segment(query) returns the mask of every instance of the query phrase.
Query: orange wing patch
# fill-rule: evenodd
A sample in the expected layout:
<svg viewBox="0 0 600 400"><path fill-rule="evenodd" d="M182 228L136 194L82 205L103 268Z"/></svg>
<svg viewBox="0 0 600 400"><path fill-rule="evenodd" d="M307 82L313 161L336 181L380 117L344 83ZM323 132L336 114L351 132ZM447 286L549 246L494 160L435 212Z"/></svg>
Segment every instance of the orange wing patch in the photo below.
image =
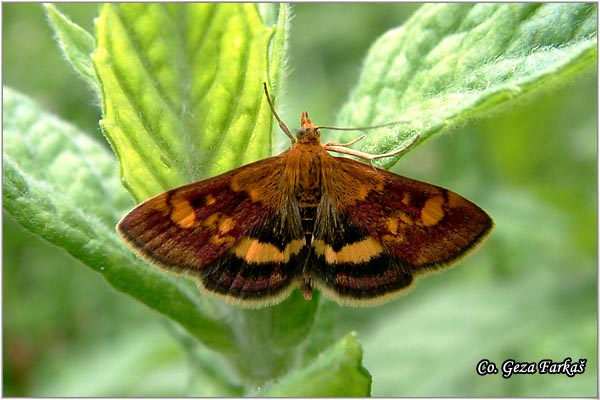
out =
<svg viewBox="0 0 600 400"><path fill-rule="evenodd" d="M334 250L332 246L327 244L322 240L314 240L313 243L314 250L317 256L323 256L327 264L356 263L363 263L375 258L382 253L383 249L382 245L372 237L366 237L363 240L346 245L337 251Z"/></svg>
<svg viewBox="0 0 600 400"><path fill-rule="evenodd" d="M233 253L239 258L249 264L274 263L286 263L290 261L291 256L298 254L305 245L304 240L294 240L287 244L284 250L282 251L272 244L268 243L261 243L259 240L250 238L243 238L233 249Z"/></svg>
<svg viewBox="0 0 600 400"><path fill-rule="evenodd" d="M187 200L183 198L179 197L173 196L170 200L171 209L170 216L173 222L183 228L190 228L194 226L196 219L195 211Z"/></svg>
<svg viewBox="0 0 600 400"><path fill-rule="evenodd" d="M444 217L445 213L443 209L443 206L445 202L444 198L441 196L434 196L428 199L427 199L421 210L421 221L423 225L428 226L432 226L437 224Z"/></svg>

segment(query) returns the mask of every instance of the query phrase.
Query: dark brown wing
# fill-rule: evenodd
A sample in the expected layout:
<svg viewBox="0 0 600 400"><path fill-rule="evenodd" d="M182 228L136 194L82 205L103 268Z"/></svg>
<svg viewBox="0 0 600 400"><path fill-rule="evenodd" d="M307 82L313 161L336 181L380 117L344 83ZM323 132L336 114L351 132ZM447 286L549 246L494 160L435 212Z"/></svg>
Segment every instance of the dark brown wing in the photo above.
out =
<svg viewBox="0 0 600 400"><path fill-rule="evenodd" d="M310 274L315 279L315 286L342 304L365 305L382 302L410 287L416 276L448 266L466 254L489 233L493 225L491 218L478 206L451 191L432 185L400 176L349 158L332 157L331 165L315 224L315 232L312 248Z"/></svg>
<svg viewBox="0 0 600 400"><path fill-rule="evenodd" d="M117 230L125 240L141 257L154 264L171 271L188 274L199 279L204 288L233 302L252 307L275 303L287 297L300 273L300 268L307 256L307 252L298 207L294 200L286 197L280 187L285 156L281 155L253 163L213 178L183 186L158 195L139 205L119 222Z"/></svg>

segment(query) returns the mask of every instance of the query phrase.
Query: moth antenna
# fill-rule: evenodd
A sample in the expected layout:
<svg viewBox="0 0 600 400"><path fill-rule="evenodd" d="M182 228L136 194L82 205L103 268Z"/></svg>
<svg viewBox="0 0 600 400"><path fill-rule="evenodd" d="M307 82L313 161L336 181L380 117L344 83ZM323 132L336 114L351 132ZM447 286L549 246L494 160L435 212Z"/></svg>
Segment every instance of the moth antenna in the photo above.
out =
<svg viewBox="0 0 600 400"><path fill-rule="evenodd" d="M368 126L364 127L348 128L339 127L327 126L319 126L315 129L325 129L343 131L348 131L367 130L380 128L388 126L398 125L403 123L407 123L409 121L396 121L392 122L379 125Z"/></svg>
<svg viewBox="0 0 600 400"><path fill-rule="evenodd" d="M264 89L269 106L273 114L278 122L280 127L283 131L290 139L292 143L292 144L296 143L296 140L292 134L289 129L281 119L275 109L270 96L268 90L266 82L263 82Z"/></svg>

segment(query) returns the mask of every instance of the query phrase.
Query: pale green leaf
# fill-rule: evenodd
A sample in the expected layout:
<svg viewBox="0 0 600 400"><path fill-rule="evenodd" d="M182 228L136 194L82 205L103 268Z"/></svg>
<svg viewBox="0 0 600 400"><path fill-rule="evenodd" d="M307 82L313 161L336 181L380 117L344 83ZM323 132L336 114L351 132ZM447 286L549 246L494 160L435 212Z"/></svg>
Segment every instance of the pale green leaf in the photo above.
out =
<svg viewBox="0 0 600 400"><path fill-rule="evenodd" d="M370 153L382 153L399 147L419 134L421 141L445 129L454 127L495 107L519 98L532 91L548 87L548 83L560 83L586 68L592 71L597 53L597 6L592 3L519 3L497 4L467 3L461 4L426 4L401 27L387 32L372 46L366 59L360 80L347 104L340 110L341 126L363 126L395 121L404 121L395 127L370 133L357 147ZM382 163L389 167L396 160L388 158Z"/></svg>
<svg viewBox="0 0 600 400"><path fill-rule="evenodd" d="M46 3L44 5L50 24L56 35L60 49L73 68L98 92L98 82L90 56L94 50L95 44L93 37L85 30L70 20L67 16L63 14L52 4Z"/></svg>
<svg viewBox="0 0 600 400"><path fill-rule="evenodd" d="M97 48L92 58L102 85L103 111L102 128L118 157L123 183L138 201L171 188L220 173L249 162L271 155L271 132L272 118L261 84L280 75L284 36L276 26L265 26L255 4L200 4L130 3L104 5L97 21ZM285 6L280 13L285 14Z"/></svg>

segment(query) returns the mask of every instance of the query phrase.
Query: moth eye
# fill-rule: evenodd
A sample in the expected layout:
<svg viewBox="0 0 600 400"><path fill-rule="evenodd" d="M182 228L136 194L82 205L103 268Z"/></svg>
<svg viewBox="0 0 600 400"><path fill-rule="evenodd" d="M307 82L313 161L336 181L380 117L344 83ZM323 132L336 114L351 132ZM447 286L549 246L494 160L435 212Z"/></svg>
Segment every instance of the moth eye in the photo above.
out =
<svg viewBox="0 0 600 400"><path fill-rule="evenodd" d="M304 138L307 134L306 130L304 128L300 128L296 130L296 137L299 139Z"/></svg>

